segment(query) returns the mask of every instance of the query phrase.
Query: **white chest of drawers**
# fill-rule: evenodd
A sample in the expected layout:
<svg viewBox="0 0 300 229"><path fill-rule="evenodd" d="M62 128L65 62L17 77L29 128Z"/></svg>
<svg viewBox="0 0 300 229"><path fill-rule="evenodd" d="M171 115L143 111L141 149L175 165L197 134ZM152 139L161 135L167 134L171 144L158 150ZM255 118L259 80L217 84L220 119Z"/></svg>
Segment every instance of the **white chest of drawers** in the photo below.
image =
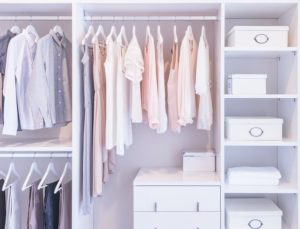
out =
<svg viewBox="0 0 300 229"><path fill-rule="evenodd" d="M183 172L179 169L175 168L166 168L162 169L141 169L134 180L134 229L220 229L220 188L216 173L190 172Z"/></svg>

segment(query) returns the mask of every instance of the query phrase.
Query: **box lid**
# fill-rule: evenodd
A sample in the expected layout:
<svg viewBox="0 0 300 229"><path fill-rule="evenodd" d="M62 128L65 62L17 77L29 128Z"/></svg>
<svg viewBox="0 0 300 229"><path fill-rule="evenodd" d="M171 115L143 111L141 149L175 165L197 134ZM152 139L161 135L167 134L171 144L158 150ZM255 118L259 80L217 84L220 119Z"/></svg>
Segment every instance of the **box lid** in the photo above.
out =
<svg viewBox="0 0 300 229"><path fill-rule="evenodd" d="M265 79L267 78L267 74L232 74L228 76L228 78L237 79Z"/></svg>
<svg viewBox="0 0 300 229"><path fill-rule="evenodd" d="M195 152L187 151L183 153L183 157L214 157L216 156L214 152L212 151L203 151Z"/></svg>
<svg viewBox="0 0 300 229"><path fill-rule="evenodd" d="M274 124L283 124L283 119L274 117L269 117L261 116L263 117L257 116L248 117L246 116L229 116L225 118L226 123L237 124Z"/></svg>
<svg viewBox="0 0 300 229"><path fill-rule="evenodd" d="M228 37L231 33L238 31L289 31L289 27L287 26L234 26L227 34Z"/></svg>
<svg viewBox="0 0 300 229"><path fill-rule="evenodd" d="M229 198L227 199L226 200L226 214L237 216L248 216L252 215L267 216L282 216L282 210L278 208L276 204L271 200L266 198Z"/></svg>

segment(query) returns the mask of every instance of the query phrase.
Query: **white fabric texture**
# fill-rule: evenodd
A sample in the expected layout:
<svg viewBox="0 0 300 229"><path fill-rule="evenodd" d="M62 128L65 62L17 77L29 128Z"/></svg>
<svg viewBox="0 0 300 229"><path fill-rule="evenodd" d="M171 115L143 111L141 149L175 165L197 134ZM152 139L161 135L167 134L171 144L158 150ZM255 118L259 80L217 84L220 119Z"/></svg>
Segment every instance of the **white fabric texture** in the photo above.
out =
<svg viewBox="0 0 300 229"><path fill-rule="evenodd" d="M116 144L116 151L117 155L124 155L125 151L124 146L129 147L132 143L132 128L130 111L129 106L130 108L129 80L125 77L124 70L124 63L125 55L127 48L128 44L125 32L125 28L123 26L120 33L117 38L117 48L116 46L117 54L117 66L116 89L116 110L117 126L116 131L117 129Z"/></svg>
<svg viewBox="0 0 300 229"><path fill-rule="evenodd" d="M32 75L33 65L38 37L35 37L24 29L22 33L12 38L9 44L7 53L6 70L5 78L3 87L3 94L5 98L4 109L4 121L3 134L8 135L16 135L19 125L20 124L21 129L34 129L34 120L31 111L29 97L27 91L28 83ZM20 120L19 124L18 116Z"/></svg>
<svg viewBox="0 0 300 229"><path fill-rule="evenodd" d="M21 216L20 195L19 197L20 193L19 194L20 187L18 186L18 182L15 182L9 187L7 191L6 202L6 214L5 229L21 229L22 225Z"/></svg>
<svg viewBox="0 0 300 229"><path fill-rule="evenodd" d="M248 185L255 186L274 186L279 185L279 179L260 178L229 178L228 176L227 182L231 185L237 185L250 186Z"/></svg>
<svg viewBox="0 0 300 229"><path fill-rule="evenodd" d="M232 168L229 168L227 174L229 178L248 179L248 178L261 179L279 179L282 177L280 172L277 168L273 167L236 167Z"/></svg>
<svg viewBox="0 0 300 229"><path fill-rule="evenodd" d="M131 119L133 123L139 123L143 122L142 106L141 101L141 90L140 85L143 78L144 64L143 55L136 36L135 29L133 27L133 33L132 38L128 46L127 51L125 55L124 65L125 69L125 77L130 80L130 87L131 91L130 100Z"/></svg>
<svg viewBox="0 0 300 229"><path fill-rule="evenodd" d="M197 62L196 79L195 88L196 94L200 96L199 104L198 109L197 128L204 130L210 130L213 122L213 112L211 92L210 64L209 49L209 45L206 36L205 27L203 26L199 42Z"/></svg>
<svg viewBox="0 0 300 229"><path fill-rule="evenodd" d="M116 42L116 38L113 33L110 33L106 40L106 46L107 56L104 65L105 69L106 85L106 134L105 132L106 138L105 139L106 144L106 148L109 150L113 149L116 144L116 88L117 67Z"/></svg>
<svg viewBox="0 0 300 229"><path fill-rule="evenodd" d="M163 38L160 32L160 27L158 27L156 57L157 65L156 63L157 73L158 92L159 112L159 123L156 130L157 133L165 133L167 130L168 124L168 120L166 110L166 105L165 84L165 74L163 50Z"/></svg>
<svg viewBox="0 0 300 229"><path fill-rule="evenodd" d="M178 72L178 109L179 121L178 119L179 124L184 126L188 124L192 124L193 120L196 116L196 106L195 83L196 60L197 56L197 44L192 31L192 29L189 25L181 44L180 53Z"/></svg>

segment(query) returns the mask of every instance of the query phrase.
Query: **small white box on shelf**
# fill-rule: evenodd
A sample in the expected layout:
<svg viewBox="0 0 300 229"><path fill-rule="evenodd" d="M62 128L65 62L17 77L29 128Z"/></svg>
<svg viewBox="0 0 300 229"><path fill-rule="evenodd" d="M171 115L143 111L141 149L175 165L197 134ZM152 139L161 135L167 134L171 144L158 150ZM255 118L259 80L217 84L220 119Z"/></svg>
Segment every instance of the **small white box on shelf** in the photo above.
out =
<svg viewBox="0 0 300 229"><path fill-rule="evenodd" d="M227 34L227 46L232 47L288 47L288 38L289 26L234 26Z"/></svg>
<svg viewBox="0 0 300 229"><path fill-rule="evenodd" d="M226 137L228 140L241 141L282 141L282 133L283 119L270 117L226 117Z"/></svg>
<svg viewBox="0 0 300 229"><path fill-rule="evenodd" d="M215 172L215 153L211 150L207 151L187 151L183 153L183 171L192 171L211 172Z"/></svg>
<svg viewBox="0 0 300 229"><path fill-rule="evenodd" d="M257 229L263 228L266 229L282 229L282 217L283 213L272 200L265 198L228 198L225 203L226 213L226 228L229 229L250 229L248 228Z"/></svg>
<svg viewBox="0 0 300 229"><path fill-rule="evenodd" d="M266 83L267 75L265 74L233 74L228 76L227 83L228 94L238 94L236 95L243 94L266 94Z"/></svg>

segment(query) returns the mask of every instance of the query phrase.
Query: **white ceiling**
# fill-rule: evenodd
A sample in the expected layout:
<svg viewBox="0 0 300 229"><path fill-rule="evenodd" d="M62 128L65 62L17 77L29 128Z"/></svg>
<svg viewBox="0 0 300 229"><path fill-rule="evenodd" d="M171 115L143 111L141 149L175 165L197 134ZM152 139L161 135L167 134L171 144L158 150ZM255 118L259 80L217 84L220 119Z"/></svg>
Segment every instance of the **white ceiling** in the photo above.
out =
<svg viewBox="0 0 300 229"><path fill-rule="evenodd" d="M278 18L283 14L296 5L292 3L286 3L282 2L280 3L275 3L277 4L269 3L255 3L251 4L235 3L227 3L226 5L225 12L226 18Z"/></svg>
<svg viewBox="0 0 300 229"><path fill-rule="evenodd" d="M16 3L12 4L1 4L0 9L0 16L71 16L72 14L72 5L70 4L37 4L39 3L31 4L25 4Z"/></svg>
<svg viewBox="0 0 300 229"><path fill-rule="evenodd" d="M213 16L217 15L220 4L201 4L201 6L198 4L158 4L152 4L146 3L148 4L82 4L82 6L85 11L86 16L181 16L204 16L208 15Z"/></svg>

